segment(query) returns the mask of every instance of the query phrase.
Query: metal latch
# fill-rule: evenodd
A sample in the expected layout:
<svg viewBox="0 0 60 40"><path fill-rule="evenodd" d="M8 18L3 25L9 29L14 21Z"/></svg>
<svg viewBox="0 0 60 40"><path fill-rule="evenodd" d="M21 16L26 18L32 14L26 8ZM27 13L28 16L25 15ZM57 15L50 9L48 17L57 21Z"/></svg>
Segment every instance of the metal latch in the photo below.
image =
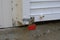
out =
<svg viewBox="0 0 60 40"><path fill-rule="evenodd" d="M29 21L29 25L33 24L34 23L34 19L36 18L32 17L31 17Z"/></svg>
<svg viewBox="0 0 60 40"><path fill-rule="evenodd" d="M23 22L28 22L29 24L33 24L34 22L34 17L30 17L29 19L25 19L27 18L23 19Z"/></svg>
<svg viewBox="0 0 60 40"><path fill-rule="evenodd" d="M28 19L24 18L23 21L29 21L31 19Z"/></svg>

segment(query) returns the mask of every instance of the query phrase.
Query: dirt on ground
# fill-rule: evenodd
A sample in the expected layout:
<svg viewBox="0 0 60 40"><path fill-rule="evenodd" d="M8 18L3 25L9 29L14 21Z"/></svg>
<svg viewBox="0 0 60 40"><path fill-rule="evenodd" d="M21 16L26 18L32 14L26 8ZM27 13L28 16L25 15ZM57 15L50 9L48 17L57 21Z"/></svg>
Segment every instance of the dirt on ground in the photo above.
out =
<svg viewBox="0 0 60 40"><path fill-rule="evenodd" d="M0 40L60 40L60 22L55 22L57 23L50 23L39 25L38 24L36 30L32 30L30 32L27 28L27 27L16 28L12 28L0 29Z"/></svg>

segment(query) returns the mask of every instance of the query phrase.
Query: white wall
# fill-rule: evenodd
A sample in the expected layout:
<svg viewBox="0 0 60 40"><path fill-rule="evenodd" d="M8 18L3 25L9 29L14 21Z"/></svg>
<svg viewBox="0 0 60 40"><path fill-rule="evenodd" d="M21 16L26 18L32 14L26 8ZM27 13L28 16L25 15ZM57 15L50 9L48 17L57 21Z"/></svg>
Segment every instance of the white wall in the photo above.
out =
<svg viewBox="0 0 60 40"><path fill-rule="evenodd" d="M0 0L0 24L1 24L0 28L3 27L1 28L6 27L12 27L12 17L11 4L11 0Z"/></svg>
<svg viewBox="0 0 60 40"><path fill-rule="evenodd" d="M0 26L2 26L2 20L3 22L2 17L2 2L1 1L3 0L0 0Z"/></svg>

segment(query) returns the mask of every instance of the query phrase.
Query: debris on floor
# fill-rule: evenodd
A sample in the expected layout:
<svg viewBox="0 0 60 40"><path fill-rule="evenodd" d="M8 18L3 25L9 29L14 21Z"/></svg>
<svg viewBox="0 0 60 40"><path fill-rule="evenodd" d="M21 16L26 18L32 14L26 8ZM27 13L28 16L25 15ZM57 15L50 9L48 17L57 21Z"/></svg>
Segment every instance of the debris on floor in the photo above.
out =
<svg viewBox="0 0 60 40"><path fill-rule="evenodd" d="M47 24L37 25L37 26L36 30L33 30L29 31L28 32L27 27L26 27L22 28L24 27L20 28L12 28L4 29L0 29L0 40L60 40L60 31L57 30L60 30L60 22L56 23L51 23Z"/></svg>

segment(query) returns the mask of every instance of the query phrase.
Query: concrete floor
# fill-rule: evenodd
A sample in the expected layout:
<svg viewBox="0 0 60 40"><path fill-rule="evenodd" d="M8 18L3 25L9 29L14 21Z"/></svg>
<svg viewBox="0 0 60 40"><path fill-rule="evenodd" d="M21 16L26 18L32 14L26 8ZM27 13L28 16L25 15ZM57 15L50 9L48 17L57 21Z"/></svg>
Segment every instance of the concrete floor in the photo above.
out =
<svg viewBox="0 0 60 40"><path fill-rule="evenodd" d="M60 40L60 22L55 22L57 23L51 23L39 25L37 25L37 29L33 31L29 31L28 32L27 27L17 28L12 28L4 29L0 29L0 40Z"/></svg>

